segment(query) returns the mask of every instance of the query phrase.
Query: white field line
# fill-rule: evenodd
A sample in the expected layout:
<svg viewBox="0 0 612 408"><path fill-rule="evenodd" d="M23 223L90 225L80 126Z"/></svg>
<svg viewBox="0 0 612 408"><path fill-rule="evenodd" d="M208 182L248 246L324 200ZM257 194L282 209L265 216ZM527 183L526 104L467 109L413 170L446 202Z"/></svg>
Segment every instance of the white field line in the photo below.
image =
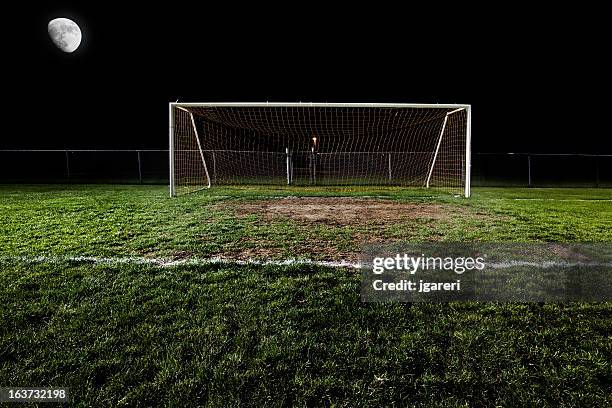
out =
<svg viewBox="0 0 612 408"><path fill-rule="evenodd" d="M127 257L104 257L82 256L1 256L0 261L16 261L32 263L50 263L75 262L112 265L117 264L151 265L165 267L169 267L181 265L212 265L216 264L239 265L273 265L278 266L301 265L309 265L333 267L356 268L360 268L361 264L357 262L352 262L347 260L333 261L317 261L306 259L264 260L252 259L235 259L214 257L210 258L201 258L195 257L174 259L169 258Z"/></svg>
<svg viewBox="0 0 612 408"><path fill-rule="evenodd" d="M546 269L551 268L562 268L585 267L612 267L612 262L579 262L557 261L543 261L539 262L527 261L507 261L503 262L495 262L491 263L485 262L486 267L489 267L493 269L503 269L517 267L527 267L542 268Z"/></svg>
<svg viewBox="0 0 612 408"><path fill-rule="evenodd" d="M358 269L372 265L368 262L364 263L347 260L327 261L318 261L307 259L295 259L295 258L280 260L235 259L214 257L210 258L201 258L195 257L175 259L169 258L125 257L65 256L1 256L0 261L16 261L28 263L57 263L68 262L87 263L107 265L125 264L142 265L149 265L163 267L198 265L250 265L269 266L311 265L328 267ZM612 267L612 262L579 262L557 261L543 261L539 262L529 261L504 261L502 262L485 262L486 268L497 269L504 269L518 267L529 267L546 269L553 268L596 267Z"/></svg>
<svg viewBox="0 0 612 408"><path fill-rule="evenodd" d="M511 200L520 201L560 201L575 202L573 201L580 202L584 201L593 202L612 202L612 199L596 199L598 198L590 199L566 199L544 198L514 198Z"/></svg>

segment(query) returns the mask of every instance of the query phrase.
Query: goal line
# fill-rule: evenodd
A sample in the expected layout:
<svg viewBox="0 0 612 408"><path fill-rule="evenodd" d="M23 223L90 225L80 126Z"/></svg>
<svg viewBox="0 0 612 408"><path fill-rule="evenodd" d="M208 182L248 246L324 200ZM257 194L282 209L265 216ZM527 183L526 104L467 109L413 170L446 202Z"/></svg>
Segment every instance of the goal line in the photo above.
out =
<svg viewBox="0 0 612 408"><path fill-rule="evenodd" d="M226 265L249 266L317 266L335 268L359 269L370 265L350 260L326 260L320 261L307 259L291 258L278 260L274 259L235 259L223 257L214 257L206 258L198 257L176 258L162 257L158 258L144 257L106 257L84 256L0 256L0 262L11 262L60 264L67 262L100 265L147 265L165 268L167 267L188 266ZM546 260L538 262L534 261L522 261L510 260L506 261L488 262L486 266L495 269L509 269L518 267L551 268L598 267L612 267L612 262L584 262L554 261Z"/></svg>
<svg viewBox="0 0 612 408"><path fill-rule="evenodd" d="M318 261L307 259L292 258L279 260L241 259L236 259L224 257L211 257L207 258L197 257L182 257L178 258L164 257L157 258L132 256L124 257L69 256L0 256L0 262L46 263L57 264L68 262L101 265L147 265L163 267L167 267L197 265L237 265L276 266L309 265L342 268L361 268L361 263L347 260L329 261Z"/></svg>

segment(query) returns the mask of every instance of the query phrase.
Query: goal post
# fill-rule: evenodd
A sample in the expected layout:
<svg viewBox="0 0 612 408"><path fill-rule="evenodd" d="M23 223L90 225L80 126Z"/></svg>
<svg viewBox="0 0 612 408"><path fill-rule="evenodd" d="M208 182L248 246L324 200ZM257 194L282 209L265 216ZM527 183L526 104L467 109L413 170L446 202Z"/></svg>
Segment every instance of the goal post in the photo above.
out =
<svg viewBox="0 0 612 408"><path fill-rule="evenodd" d="M170 194L174 196L217 185L262 184L277 185L332 185L336 186L383 185L439 189L466 197L470 197L471 135L471 105L446 104L320 103L226 103L170 103Z"/></svg>
<svg viewBox="0 0 612 408"><path fill-rule="evenodd" d="M175 149L175 140L174 136L175 120L174 114L175 112L175 108L173 104L169 104L169 184L170 196L172 197L176 196L175 179L175 163L174 159Z"/></svg>
<svg viewBox="0 0 612 408"><path fill-rule="evenodd" d="M465 156L465 169L464 192L464 196L468 199L471 195L471 106L466 106L466 133Z"/></svg>

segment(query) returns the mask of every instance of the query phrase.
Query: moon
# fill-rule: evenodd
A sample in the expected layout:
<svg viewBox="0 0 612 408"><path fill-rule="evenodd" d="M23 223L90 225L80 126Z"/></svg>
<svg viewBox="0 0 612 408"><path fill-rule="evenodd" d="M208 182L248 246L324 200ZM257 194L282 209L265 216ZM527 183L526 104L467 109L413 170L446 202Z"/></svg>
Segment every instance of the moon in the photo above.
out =
<svg viewBox="0 0 612 408"><path fill-rule="evenodd" d="M61 50L67 53L72 53L79 47L82 37L81 31L78 25L73 21L67 18L55 18L48 23L48 32L51 39L56 46Z"/></svg>

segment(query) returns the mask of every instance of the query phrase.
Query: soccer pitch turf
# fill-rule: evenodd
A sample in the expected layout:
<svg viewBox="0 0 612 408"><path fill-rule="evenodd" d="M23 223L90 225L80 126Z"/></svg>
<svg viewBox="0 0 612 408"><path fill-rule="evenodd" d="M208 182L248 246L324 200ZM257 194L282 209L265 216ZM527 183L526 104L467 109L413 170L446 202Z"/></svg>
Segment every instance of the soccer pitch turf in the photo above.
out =
<svg viewBox="0 0 612 408"><path fill-rule="evenodd" d="M471 199L455 198L444 193L402 188L356 188L272 187L214 188L171 200L164 186L28 186L0 185L0 386L69 386L74 406L390 406L608 406L612 404L612 303L475 303L367 304L360 302L359 275L355 270L311 264L280 265L232 264L232 260L273 260L354 261L364 242L473 241L502 242L612 242L612 189L541 189L475 188ZM224 263L188 262L223 257Z"/></svg>

